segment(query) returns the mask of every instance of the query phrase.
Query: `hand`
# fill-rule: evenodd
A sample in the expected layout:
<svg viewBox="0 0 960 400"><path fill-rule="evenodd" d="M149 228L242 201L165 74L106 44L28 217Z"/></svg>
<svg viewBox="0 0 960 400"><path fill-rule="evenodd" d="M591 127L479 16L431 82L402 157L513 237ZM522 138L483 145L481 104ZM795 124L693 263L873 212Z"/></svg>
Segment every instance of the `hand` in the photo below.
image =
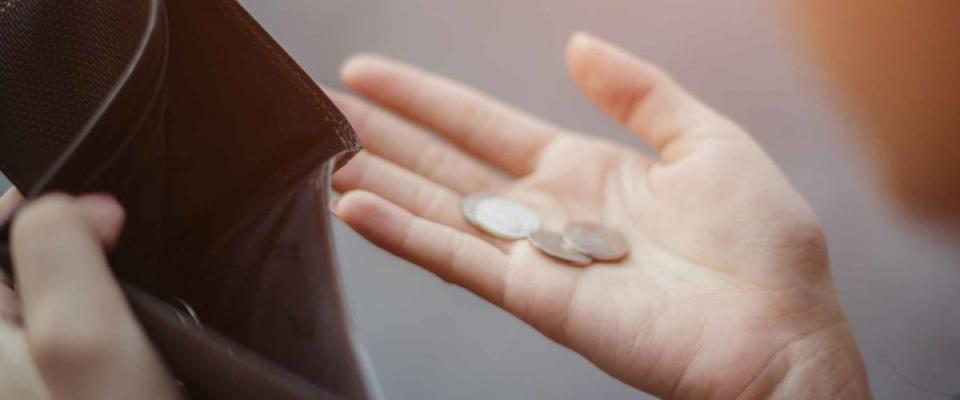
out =
<svg viewBox="0 0 960 400"><path fill-rule="evenodd" d="M654 159L629 146L558 128L519 112L459 84L376 56L356 56L345 65L342 76L348 85L382 109L345 94L332 95L354 125L367 149L334 176L335 189L345 193L334 208L339 217L373 243L473 292L521 318L547 336L577 352L614 377L654 395L669 398L786 398L869 397L861 361L830 277L824 238L817 217L758 145L742 129L690 96L663 72L602 41L580 33L568 45L567 60L573 79L591 100L658 151ZM583 269L546 258L525 241L505 242L482 234L461 217L458 204L463 195L482 191L502 193L530 204L555 231L570 220L598 221L625 233L630 243L630 255L620 263L595 263Z"/></svg>
<svg viewBox="0 0 960 400"><path fill-rule="evenodd" d="M104 247L113 245L121 231L124 217L123 209L112 198L96 195L76 199L63 195L50 195L27 205L17 215L12 234L12 249L16 274L16 294L8 285L8 277L0 275L0 372L0 398L31 399L174 399L179 397L174 382L132 314L106 263ZM0 219L4 219L21 200L18 192L11 190L0 199Z"/></svg>

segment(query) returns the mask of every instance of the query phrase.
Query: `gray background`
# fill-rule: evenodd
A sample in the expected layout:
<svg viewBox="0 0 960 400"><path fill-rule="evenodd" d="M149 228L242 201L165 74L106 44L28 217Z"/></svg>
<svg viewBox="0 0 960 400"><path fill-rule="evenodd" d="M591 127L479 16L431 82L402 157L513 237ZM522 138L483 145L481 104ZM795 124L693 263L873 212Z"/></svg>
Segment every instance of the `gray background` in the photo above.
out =
<svg viewBox="0 0 960 400"><path fill-rule="evenodd" d="M956 288L960 287L960 254L927 228L909 224L896 215L877 192L849 133L854 128L841 115L780 24L769 0L696 1L692 0L506 0L464 1L436 0L243 0L245 4L318 82L337 87L338 64L353 52L372 51L400 58L468 82L516 105L567 126L634 143L634 139L595 110L568 81L561 53L567 36L578 28L596 32L665 67L692 91L748 128L766 147L822 217L830 240L834 275L867 362L875 394L882 399L945 399L960 391L960 318ZM372 246L339 223L336 230L343 275L355 332L366 348L387 399L643 398L641 394L607 377L577 355L549 341L505 313Z"/></svg>

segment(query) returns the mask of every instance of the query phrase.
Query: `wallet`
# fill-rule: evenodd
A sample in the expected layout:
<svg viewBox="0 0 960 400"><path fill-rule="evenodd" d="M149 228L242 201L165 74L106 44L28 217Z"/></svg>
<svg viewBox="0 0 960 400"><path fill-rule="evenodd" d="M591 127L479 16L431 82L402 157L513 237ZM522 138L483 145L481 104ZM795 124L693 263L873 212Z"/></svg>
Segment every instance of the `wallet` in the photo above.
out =
<svg viewBox="0 0 960 400"><path fill-rule="evenodd" d="M361 147L346 119L302 69L235 0L0 0L0 169L28 199L50 192L82 193L101 192L113 194L127 210L127 225L109 261L138 319L190 399L317 399L366 398L364 383L354 352L340 290L327 203L331 174ZM9 273L9 222L0 237L6 258L2 263Z"/></svg>

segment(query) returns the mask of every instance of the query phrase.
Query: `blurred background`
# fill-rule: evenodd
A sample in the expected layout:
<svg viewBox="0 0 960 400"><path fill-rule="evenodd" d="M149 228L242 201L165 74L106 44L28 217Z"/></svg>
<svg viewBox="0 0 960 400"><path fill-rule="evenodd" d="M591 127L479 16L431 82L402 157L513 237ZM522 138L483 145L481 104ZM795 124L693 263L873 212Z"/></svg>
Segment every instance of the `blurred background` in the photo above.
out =
<svg viewBox="0 0 960 400"><path fill-rule="evenodd" d="M865 358L876 397L883 399L948 399L960 392L960 268L960 252L927 228L909 224L886 204L850 134L855 129L830 99L829 92L780 21L773 1L765 0L698 1L694 0L480 0L466 1L432 0L240 0L319 83L339 88L338 66L346 56L358 52L376 52L408 61L474 85L508 102L566 126L631 143L638 142L592 107L569 81L562 58L565 41L574 30L589 29L664 67L694 93L743 125L757 137L822 217L830 243L833 273ZM638 392L610 378L577 355L549 341L513 317L376 248L338 223L336 232L343 279L354 330L365 349L386 399L516 399L645 398Z"/></svg>

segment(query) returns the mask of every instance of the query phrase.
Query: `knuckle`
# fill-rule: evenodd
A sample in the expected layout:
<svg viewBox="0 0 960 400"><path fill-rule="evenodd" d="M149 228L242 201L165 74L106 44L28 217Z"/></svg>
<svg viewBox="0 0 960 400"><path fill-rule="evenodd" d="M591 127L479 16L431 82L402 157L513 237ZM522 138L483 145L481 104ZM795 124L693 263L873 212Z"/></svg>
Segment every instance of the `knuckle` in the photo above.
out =
<svg viewBox="0 0 960 400"><path fill-rule="evenodd" d="M113 347L118 344L115 337L110 331L113 325L89 323L65 325L62 318L49 318L44 322L36 323L36 319L32 318L31 323L28 327L28 343L30 352L36 364L41 371L61 370L64 366L77 365L99 365L111 357Z"/></svg>
<svg viewBox="0 0 960 400"><path fill-rule="evenodd" d="M646 72L655 81L657 82L670 81L674 80L672 76L667 70L656 64L645 62L642 64Z"/></svg>
<svg viewBox="0 0 960 400"><path fill-rule="evenodd" d="M370 104L365 103L361 103L355 118L352 121L358 134L366 133L371 121L378 117L378 110Z"/></svg>
<svg viewBox="0 0 960 400"><path fill-rule="evenodd" d="M78 217L70 197L65 195L48 195L29 204L18 214L14 222L13 229L13 237L30 238L47 235L60 229L64 223L75 221Z"/></svg>
<svg viewBox="0 0 960 400"><path fill-rule="evenodd" d="M457 284L463 280L460 278L462 258L464 256L466 245L466 239L464 235L455 234L451 233L447 238L446 248L443 257L444 272L441 277L446 283Z"/></svg>
<svg viewBox="0 0 960 400"><path fill-rule="evenodd" d="M672 79L669 74L659 67L652 64L643 64L643 71L642 75L646 77L625 89L613 90L609 93L613 109L618 120L626 122L635 120L639 114L641 114L649 100L654 93L661 90L666 85L672 85Z"/></svg>
<svg viewBox="0 0 960 400"><path fill-rule="evenodd" d="M445 161L446 157L445 149L440 144L434 143L420 152L415 162L413 171L418 174L428 177L440 168Z"/></svg>
<svg viewBox="0 0 960 400"><path fill-rule="evenodd" d="M811 211L811 213L798 219L791 230L790 241L795 243L804 249L815 250L818 252L826 252L827 244L827 239L821 221Z"/></svg>
<svg viewBox="0 0 960 400"><path fill-rule="evenodd" d="M464 127L460 130L465 136L463 142L466 149L473 151L482 147L482 142L492 136L492 134L501 130L502 120L497 114L484 107L477 105L478 106L469 107L464 112L465 118L463 119Z"/></svg>
<svg viewBox="0 0 960 400"><path fill-rule="evenodd" d="M426 219L435 220L443 208L447 194L443 189L429 185L424 185L418 192L416 203L417 215Z"/></svg>

